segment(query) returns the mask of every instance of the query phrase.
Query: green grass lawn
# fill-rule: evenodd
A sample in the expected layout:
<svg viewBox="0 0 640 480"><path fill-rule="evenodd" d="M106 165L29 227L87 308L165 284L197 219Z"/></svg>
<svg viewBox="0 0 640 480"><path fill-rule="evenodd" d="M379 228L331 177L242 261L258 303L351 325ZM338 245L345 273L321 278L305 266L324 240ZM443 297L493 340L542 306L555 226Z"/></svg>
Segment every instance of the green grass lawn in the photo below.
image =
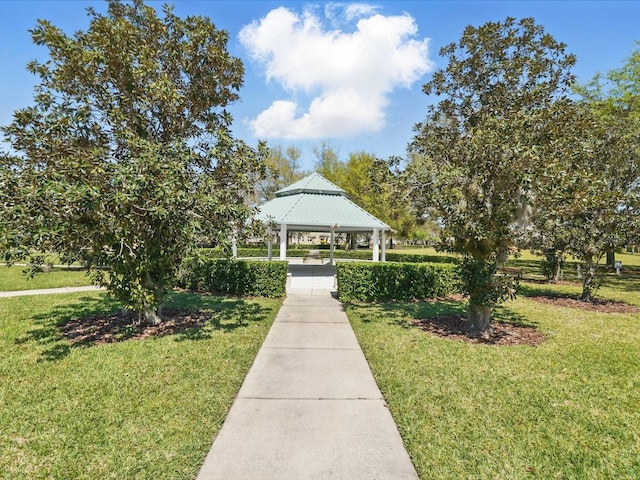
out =
<svg viewBox="0 0 640 480"><path fill-rule="evenodd" d="M409 320L464 311L465 303L454 301L423 303L347 306L347 313L380 387L383 392L421 479L529 479L638 479L640 475L640 314L600 313L539 303L530 298L522 297L498 309L497 318L532 325L548 334L548 340L540 346L501 347L463 343L453 340L433 337L407 324ZM601 297L622 298L640 306L640 289L636 279L620 279L617 285L601 289ZM579 291L579 287L526 284L529 293Z"/></svg>
<svg viewBox="0 0 640 480"><path fill-rule="evenodd" d="M0 291L10 291L40 289L50 288L83 286L91 284L85 271L75 270L71 270L63 268L54 268L52 271L38 274L31 278L27 277L23 272L26 267L14 266L10 267L0 266Z"/></svg>
<svg viewBox="0 0 640 480"><path fill-rule="evenodd" d="M168 306L198 308L211 312L212 319L206 326L175 334L138 340L130 339L108 344L77 346L60 337L60 326L69 320L89 314L114 310L117 306L99 292L0 299L0 478L23 479L45 478L104 479L138 478L143 479L189 479L194 478L280 306L279 300L223 298L182 293L173 295Z"/></svg>
<svg viewBox="0 0 640 480"><path fill-rule="evenodd" d="M437 256L442 255L446 255L446 253L436 251L436 249L432 247L407 246L401 245L395 245L393 249L386 248L386 252L392 252L405 254L426 255Z"/></svg>

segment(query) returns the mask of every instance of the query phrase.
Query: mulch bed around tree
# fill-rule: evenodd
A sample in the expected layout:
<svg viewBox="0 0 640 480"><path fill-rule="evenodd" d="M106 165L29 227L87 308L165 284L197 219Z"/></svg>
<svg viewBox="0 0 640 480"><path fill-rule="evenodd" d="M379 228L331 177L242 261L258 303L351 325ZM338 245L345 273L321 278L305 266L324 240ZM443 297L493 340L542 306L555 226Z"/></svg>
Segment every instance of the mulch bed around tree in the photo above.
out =
<svg viewBox="0 0 640 480"><path fill-rule="evenodd" d="M411 324L432 335L452 339L469 343L507 346L516 345L538 345L546 341L547 335L533 327L519 325L508 322L493 322L493 330L481 336L474 336L469 334L466 329L466 318L458 314L451 314L436 317L414 320ZM582 301L574 297L558 295L559 296L529 296L525 298L544 304L560 307L567 307L603 313L640 313L640 307L622 302L595 299L591 302ZM445 298L449 300L462 300L461 296L457 295Z"/></svg>
<svg viewBox="0 0 640 480"><path fill-rule="evenodd" d="M474 344L483 344L503 346L526 345L536 346L542 343L548 338L545 334L532 327L518 325L508 322L494 322L492 330L480 336L474 336L469 334L466 329L466 318L458 314L453 314L416 320L410 323L431 335L442 337Z"/></svg>
<svg viewBox="0 0 640 480"><path fill-rule="evenodd" d="M595 299L591 302L583 301L573 297L563 296L529 296L527 298L540 303L556 306L573 308L603 313L640 313L640 307L622 302Z"/></svg>
<svg viewBox="0 0 640 480"><path fill-rule="evenodd" d="M162 313L164 320L160 325L153 326L138 322L135 316L118 312L107 314L98 314L71 320L63 324L60 328L62 336L74 344L101 344L118 342L127 339L142 339L157 336L171 335L192 328L202 326L211 318L211 314L207 312L184 309L164 309Z"/></svg>

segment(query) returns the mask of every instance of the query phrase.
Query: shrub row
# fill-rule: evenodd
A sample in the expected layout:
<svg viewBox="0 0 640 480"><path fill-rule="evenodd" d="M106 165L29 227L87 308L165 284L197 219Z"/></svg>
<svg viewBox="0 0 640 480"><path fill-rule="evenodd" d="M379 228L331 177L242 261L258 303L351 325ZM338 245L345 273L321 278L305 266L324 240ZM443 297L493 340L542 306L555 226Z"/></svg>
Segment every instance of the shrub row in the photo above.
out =
<svg viewBox="0 0 640 480"><path fill-rule="evenodd" d="M237 250L237 257L244 258L268 257L268 251L267 247L239 247ZM309 247L305 249L301 248L293 248L289 247L287 250L287 257L302 257L309 251ZM214 248L212 249L200 249L208 256L218 258L224 258L227 256L218 248ZM272 251L272 258L279 258L279 246L274 245Z"/></svg>
<svg viewBox="0 0 640 480"><path fill-rule="evenodd" d="M459 263L458 259L454 257L445 255L427 255L409 254L387 251L386 254L386 260L392 262L425 263ZM371 260L372 256L372 251L347 251L336 249L333 256L338 259L361 260ZM241 247L237 249L238 257L244 258L267 257L268 251L266 247ZM313 246L301 246L299 247L288 247L287 252L287 257L304 257ZM203 249L208 256L214 256L222 259L224 256L220 249ZM273 258L278 258L279 254L279 246L274 246L272 253ZM326 251L326 258L330 254Z"/></svg>
<svg viewBox="0 0 640 480"><path fill-rule="evenodd" d="M226 259L215 258L211 256L199 256L186 259L179 270L177 281L177 287L219 294L268 297L273 298L279 298L285 295L288 266L286 261L262 261Z"/></svg>
<svg viewBox="0 0 640 480"><path fill-rule="evenodd" d="M342 262L337 264L338 295L341 301L372 301L376 302L387 301L406 301L440 297L459 292L460 288L458 269L455 265L449 264L409 263L380 263Z"/></svg>
<svg viewBox="0 0 640 480"><path fill-rule="evenodd" d="M418 263L447 263L456 264L460 261L455 257L444 255L422 255L391 252L387 250L385 254L386 261L393 262ZM371 260L372 256L372 251L349 251L335 250L334 257L338 259Z"/></svg>
<svg viewBox="0 0 640 480"><path fill-rule="evenodd" d="M453 264L459 264L459 259L455 257L447 255L425 255L413 254L397 253L386 251L386 260L396 262L420 263Z"/></svg>

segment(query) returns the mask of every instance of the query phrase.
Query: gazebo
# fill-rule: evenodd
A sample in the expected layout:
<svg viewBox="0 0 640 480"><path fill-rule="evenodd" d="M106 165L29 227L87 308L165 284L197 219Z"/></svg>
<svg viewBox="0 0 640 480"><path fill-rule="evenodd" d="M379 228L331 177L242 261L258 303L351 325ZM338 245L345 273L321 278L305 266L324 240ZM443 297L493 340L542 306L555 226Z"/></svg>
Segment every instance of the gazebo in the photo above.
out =
<svg viewBox="0 0 640 480"><path fill-rule="evenodd" d="M373 249L372 260L375 262L380 260L385 261L385 233L390 227L351 201L344 190L317 173L314 173L276 192L276 197L261 206L257 218L266 223L273 223L280 228L280 260L286 260L287 238L287 231L320 232L330 232L330 263L333 263L335 233L373 232ZM382 239L380 252L380 238Z"/></svg>

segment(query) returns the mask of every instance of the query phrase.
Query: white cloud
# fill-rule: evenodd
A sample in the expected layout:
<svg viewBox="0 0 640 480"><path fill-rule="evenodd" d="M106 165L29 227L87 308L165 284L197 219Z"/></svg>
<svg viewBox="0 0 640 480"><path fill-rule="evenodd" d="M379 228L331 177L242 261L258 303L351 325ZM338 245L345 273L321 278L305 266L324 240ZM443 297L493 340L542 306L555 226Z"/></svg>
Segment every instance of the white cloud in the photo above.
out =
<svg viewBox="0 0 640 480"><path fill-rule="evenodd" d="M306 95L307 106L300 106L293 99L278 100L249 123L255 135L261 138L311 139L334 137L346 137L379 131L385 126L385 108L389 105L388 95L399 86L408 88L433 66L428 57L428 39L417 39L417 27L413 18L407 14L395 16L385 16L376 13L377 7L364 4L331 4L331 8L325 8L324 19L311 10L298 14L284 7L273 10L258 22L247 25L240 31L240 40L251 56L263 66L267 80L277 82L295 98ZM326 27L322 20L360 18L351 32ZM335 13L339 7L343 13Z"/></svg>
<svg viewBox="0 0 640 480"><path fill-rule="evenodd" d="M332 2L326 4L324 11L325 17L335 23L344 22L350 22L357 19L370 16L376 13L381 7L363 3L351 3L353 4L337 3Z"/></svg>

